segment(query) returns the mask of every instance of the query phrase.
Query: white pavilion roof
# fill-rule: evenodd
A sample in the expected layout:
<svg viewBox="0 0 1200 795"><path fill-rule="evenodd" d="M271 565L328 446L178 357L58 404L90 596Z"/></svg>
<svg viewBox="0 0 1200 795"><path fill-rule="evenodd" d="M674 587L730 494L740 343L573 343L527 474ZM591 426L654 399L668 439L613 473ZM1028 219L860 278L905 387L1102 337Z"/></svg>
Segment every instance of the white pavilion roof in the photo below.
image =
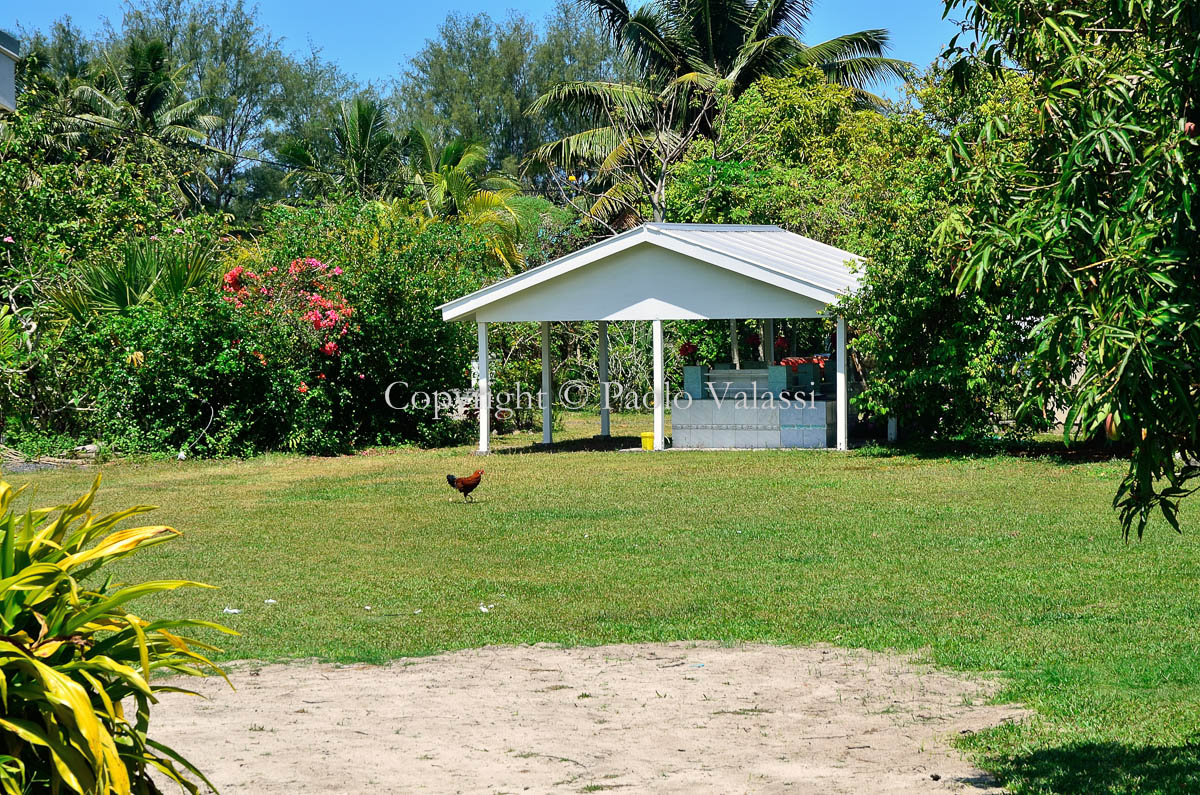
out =
<svg viewBox="0 0 1200 795"><path fill-rule="evenodd" d="M812 317L858 287L858 277L851 269L862 257L773 226L648 223L440 306L444 320L515 321L546 320L628 320L769 317Z"/></svg>

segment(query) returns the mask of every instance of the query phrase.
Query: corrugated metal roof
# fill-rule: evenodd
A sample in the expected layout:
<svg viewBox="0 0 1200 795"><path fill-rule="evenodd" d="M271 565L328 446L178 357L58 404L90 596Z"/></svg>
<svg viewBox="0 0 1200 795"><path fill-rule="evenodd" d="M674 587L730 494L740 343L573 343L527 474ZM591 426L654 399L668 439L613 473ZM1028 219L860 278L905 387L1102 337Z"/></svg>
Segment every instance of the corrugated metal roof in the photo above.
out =
<svg viewBox="0 0 1200 795"><path fill-rule="evenodd" d="M847 267L847 262L859 262L863 258L846 251L774 226L683 224L651 223L644 226L647 231L661 234L797 279L834 293L845 294L858 288L858 276Z"/></svg>
<svg viewBox="0 0 1200 795"><path fill-rule="evenodd" d="M773 226L649 223L609 238L570 254L442 305L443 319L468 319L478 309L635 246L645 244L656 245L794 293L828 304L857 289L858 278L849 265L862 260L860 256Z"/></svg>

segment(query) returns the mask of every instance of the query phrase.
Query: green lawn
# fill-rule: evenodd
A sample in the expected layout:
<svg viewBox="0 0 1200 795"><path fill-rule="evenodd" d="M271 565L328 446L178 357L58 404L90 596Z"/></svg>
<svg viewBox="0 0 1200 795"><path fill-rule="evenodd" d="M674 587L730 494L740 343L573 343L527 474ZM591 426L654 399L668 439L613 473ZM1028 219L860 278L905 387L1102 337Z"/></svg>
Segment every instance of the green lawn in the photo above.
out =
<svg viewBox="0 0 1200 795"><path fill-rule="evenodd" d="M484 460L466 450L391 451L333 459L267 457L250 461L125 463L106 467L101 510L148 502L164 506L151 517L182 529L186 537L121 565L130 578L186 577L220 585L220 590L179 592L141 610L222 620L244 634L225 643L226 657L274 659L315 656L342 661L371 661L477 645L547 641L578 644L691 639L837 645L913 652L950 669L1001 672L1007 685L999 698L1024 702L1040 715L1031 723L967 738L963 746L1018 792L1200 792L1200 548L1195 510L1185 510L1183 536L1154 524L1143 542L1123 543L1109 503L1123 467L1117 462L1083 463L1004 456L929 457L871 452L783 451L636 453L578 451L524 454L533 438L525 435ZM87 486L91 473L58 471L11 478L36 483L40 505L66 500ZM449 501L446 472L465 474L480 465L488 469L475 505ZM618 432L647 429L647 417L617 420ZM569 438L594 432L569 417Z"/></svg>

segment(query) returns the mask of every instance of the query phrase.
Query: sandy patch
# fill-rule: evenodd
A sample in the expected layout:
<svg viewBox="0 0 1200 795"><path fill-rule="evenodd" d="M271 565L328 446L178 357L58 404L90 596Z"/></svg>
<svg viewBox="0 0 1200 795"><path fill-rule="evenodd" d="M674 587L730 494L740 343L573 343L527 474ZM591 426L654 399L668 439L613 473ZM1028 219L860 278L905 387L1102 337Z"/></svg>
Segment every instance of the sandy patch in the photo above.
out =
<svg viewBox="0 0 1200 795"><path fill-rule="evenodd" d="M156 735L200 765L224 793L562 792L722 792L856 793L995 792L991 781L949 746L954 736L1025 716L1018 707L981 705L991 686L889 656L837 649L674 643L583 648L493 647L398 661L385 667L302 664L232 667L236 693L212 680L199 683L209 701L168 694L156 716Z"/></svg>

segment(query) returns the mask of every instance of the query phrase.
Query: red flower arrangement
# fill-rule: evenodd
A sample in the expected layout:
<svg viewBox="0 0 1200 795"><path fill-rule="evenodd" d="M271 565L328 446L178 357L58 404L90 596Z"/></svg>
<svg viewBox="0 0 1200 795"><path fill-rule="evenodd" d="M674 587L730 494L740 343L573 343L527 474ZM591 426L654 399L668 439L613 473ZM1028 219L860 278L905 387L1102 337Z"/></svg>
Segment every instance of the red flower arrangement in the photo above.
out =
<svg viewBox="0 0 1200 795"><path fill-rule="evenodd" d="M782 349L786 348L788 344L787 339L783 336L778 336L774 342L774 346L776 350Z"/></svg>
<svg viewBox="0 0 1200 795"><path fill-rule="evenodd" d="M756 347L761 344L762 340L760 335L756 333L750 333L746 338L746 342L752 347Z"/></svg>
<svg viewBox="0 0 1200 795"><path fill-rule="evenodd" d="M823 370L827 360L828 356L810 356L806 357L789 357L781 359L778 363L791 368L793 372L797 372L800 365L815 364Z"/></svg>
<svg viewBox="0 0 1200 795"><path fill-rule="evenodd" d="M679 354L684 357L689 357L695 354L698 350L698 346L691 342L688 341L681 344L679 348Z"/></svg>

